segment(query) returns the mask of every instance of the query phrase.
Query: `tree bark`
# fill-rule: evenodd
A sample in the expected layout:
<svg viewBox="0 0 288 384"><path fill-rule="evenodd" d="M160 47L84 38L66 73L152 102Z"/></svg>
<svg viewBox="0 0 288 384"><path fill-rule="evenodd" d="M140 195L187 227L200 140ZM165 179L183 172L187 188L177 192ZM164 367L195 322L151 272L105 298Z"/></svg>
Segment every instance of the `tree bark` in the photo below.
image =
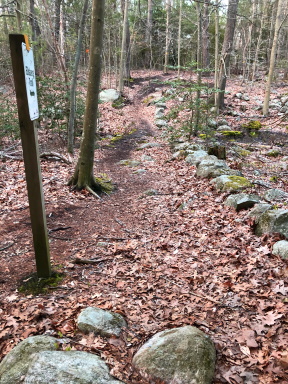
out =
<svg viewBox="0 0 288 384"><path fill-rule="evenodd" d="M168 70L167 69L169 61L169 56L170 38L170 20L171 4L171 0L166 0L166 37L165 48L164 67L164 73L167 73Z"/></svg>
<svg viewBox="0 0 288 384"><path fill-rule="evenodd" d="M98 105L98 99L101 75L101 62L103 39L104 11L105 0L93 0L92 11L91 36L90 41L90 57L88 83L85 112L83 138L80 149L79 159L72 178L69 183L79 190L83 189L94 190L98 187L93 174L93 170L95 143L95 137L97 125Z"/></svg>
<svg viewBox="0 0 288 384"><path fill-rule="evenodd" d="M218 80L219 60L219 10L220 0L218 0L216 4L215 5L215 52L214 77L215 98L215 105L217 109L217 102L218 94L216 90L217 90L218 86Z"/></svg>
<svg viewBox="0 0 288 384"><path fill-rule="evenodd" d="M127 74L127 58L128 54L127 49L127 40L129 29L128 14L129 0L125 0L124 14L123 21L122 43L121 52L120 62L119 77L119 91L122 92L124 88L124 76L129 76L130 78L130 73ZM130 34L129 36L129 46L130 44ZM126 71L125 69L126 66Z"/></svg>
<svg viewBox="0 0 288 384"><path fill-rule="evenodd" d="M147 19L147 24L145 36L146 46L147 44L147 49L145 53L145 65L149 68L151 68L152 64L152 33L153 13L153 0L148 0Z"/></svg>
<svg viewBox="0 0 288 384"><path fill-rule="evenodd" d="M218 95L217 105L219 109L224 109L224 98L227 78L230 62L231 54L233 46L234 35L236 23L237 13L238 4L239 0L229 0L228 6L226 27L225 30L224 40L221 54L219 76L219 87L220 91Z"/></svg>
<svg viewBox="0 0 288 384"><path fill-rule="evenodd" d="M203 68L209 68L210 66L210 57L209 50L210 46L209 31L209 14L210 0L204 0L203 11L202 33L202 62ZM205 73L208 75L209 71Z"/></svg>
<svg viewBox="0 0 288 384"><path fill-rule="evenodd" d="M179 0L179 15L178 32L178 78L180 77L180 73L181 59L181 38L182 20L182 0Z"/></svg>
<svg viewBox="0 0 288 384"><path fill-rule="evenodd" d="M70 110L68 126L68 152L73 154L74 146L74 138L75 124L76 102L76 96L77 78L80 59L82 46L83 35L85 24L89 0L84 0L84 2L82 14L79 27L77 44L76 51L74 66L72 78L70 92Z"/></svg>
<svg viewBox="0 0 288 384"><path fill-rule="evenodd" d="M283 2L285 0L278 0L276 19L275 25L273 42L271 51L269 71L266 86L265 95L263 107L263 115L267 115L269 110L270 93L272 80L275 65L277 46L278 38L281 27L281 14Z"/></svg>

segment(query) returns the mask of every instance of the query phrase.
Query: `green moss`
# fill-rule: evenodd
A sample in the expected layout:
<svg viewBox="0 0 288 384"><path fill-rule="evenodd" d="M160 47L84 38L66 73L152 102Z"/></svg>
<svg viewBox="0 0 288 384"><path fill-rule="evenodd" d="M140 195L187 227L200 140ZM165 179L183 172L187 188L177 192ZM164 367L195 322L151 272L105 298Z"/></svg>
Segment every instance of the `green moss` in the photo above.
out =
<svg viewBox="0 0 288 384"><path fill-rule="evenodd" d="M243 132L239 131L222 131L221 134L224 136L229 137L233 136L231 137L238 137L243 135Z"/></svg>
<svg viewBox="0 0 288 384"><path fill-rule="evenodd" d="M154 98L153 96L149 96L143 100L144 105L145 104L149 104Z"/></svg>
<svg viewBox="0 0 288 384"><path fill-rule="evenodd" d="M266 155L270 157L277 157L281 154L280 151L276 150L271 150L273 151L268 152Z"/></svg>
<svg viewBox="0 0 288 384"><path fill-rule="evenodd" d="M57 287L62 281L64 276L64 273L52 272L51 277L47 278L38 278L37 273L34 273L22 279L20 283L19 292L29 295L29 294L36 295L40 294L45 293L50 290L48 289Z"/></svg>
<svg viewBox="0 0 288 384"><path fill-rule="evenodd" d="M204 140L212 137L210 136L212 135L205 134L199 134L198 137Z"/></svg>
<svg viewBox="0 0 288 384"><path fill-rule="evenodd" d="M119 98L112 103L112 107L116 109L120 109L124 107L125 105L125 100L121 95Z"/></svg>
<svg viewBox="0 0 288 384"><path fill-rule="evenodd" d="M236 191L242 189L248 188L252 186L252 184L244 177L232 175L231 175L229 176L228 177L229 181L224 184L223 190L234 190Z"/></svg>
<svg viewBox="0 0 288 384"><path fill-rule="evenodd" d="M242 127L250 131L256 131L260 130L260 129L262 126L261 122L256 120L252 120L245 124L242 124Z"/></svg>
<svg viewBox="0 0 288 384"><path fill-rule="evenodd" d="M110 194L114 189L115 188L113 184L111 179L104 173L103 173L96 177L95 176L95 180L98 185L99 185L100 191L101 192L108 194Z"/></svg>

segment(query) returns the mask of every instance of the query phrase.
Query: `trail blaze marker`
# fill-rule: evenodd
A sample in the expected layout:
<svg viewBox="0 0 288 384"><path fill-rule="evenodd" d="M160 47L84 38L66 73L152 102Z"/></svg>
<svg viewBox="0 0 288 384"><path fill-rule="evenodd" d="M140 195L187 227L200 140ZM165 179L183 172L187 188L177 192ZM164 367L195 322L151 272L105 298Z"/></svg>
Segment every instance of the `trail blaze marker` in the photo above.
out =
<svg viewBox="0 0 288 384"><path fill-rule="evenodd" d="M29 46L27 37L21 34L10 34L9 38L13 72L17 103L20 129L28 194L32 230L36 262L37 274L39 278L42 278L51 276L51 272L49 246L43 194L42 181L40 166L37 132L34 125L33 121L39 117L33 53Z"/></svg>

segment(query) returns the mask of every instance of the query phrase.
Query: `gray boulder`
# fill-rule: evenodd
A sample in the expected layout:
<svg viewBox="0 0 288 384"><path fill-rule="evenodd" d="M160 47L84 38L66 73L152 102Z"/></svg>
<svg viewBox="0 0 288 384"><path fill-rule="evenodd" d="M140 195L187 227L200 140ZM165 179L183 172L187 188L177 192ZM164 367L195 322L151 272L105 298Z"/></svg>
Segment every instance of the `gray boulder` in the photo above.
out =
<svg viewBox="0 0 288 384"><path fill-rule="evenodd" d="M276 210L269 210L262 214L259 219L258 223L255 230L256 235L261 236L262 234L269 233L279 233L283 235L287 238L288 238L288 210L283 209L280 209Z"/></svg>
<svg viewBox="0 0 288 384"><path fill-rule="evenodd" d="M100 92L99 97L100 101L103 102L112 102L116 100L120 97L120 92L114 89L108 89Z"/></svg>
<svg viewBox="0 0 288 384"><path fill-rule="evenodd" d="M123 328L127 327L127 324L123 317L119 314L108 311L103 310L99 308L93 307L87 307L82 311L78 317L77 322L78 327L82 332L87 333L94 332L95 334L99 334L104 337L119 336Z"/></svg>
<svg viewBox="0 0 288 384"><path fill-rule="evenodd" d="M252 185L249 180L244 177L235 175L222 175L211 180L211 182L210 182L217 190L222 191L233 192L237 192L243 190L243 189L251 187Z"/></svg>
<svg viewBox="0 0 288 384"><path fill-rule="evenodd" d="M186 157L185 161L189 164L197 166L208 156L208 153L206 151L202 150L198 150L191 153Z"/></svg>
<svg viewBox="0 0 288 384"><path fill-rule="evenodd" d="M78 351L56 351L58 346L57 339L47 336L35 336L27 339L16 346L3 360L0 365L0 384L45 384L49 383L66 384L120 384L121 382L110 376L108 367L98 356L84 352Z"/></svg>
<svg viewBox="0 0 288 384"><path fill-rule="evenodd" d="M0 364L0 384L15 384L22 383L22 376L26 375L29 365L31 361L31 355L43 351L50 351L57 350L58 346L57 339L49 336L34 336L28 338L21 342L13 349L6 355Z"/></svg>
<svg viewBox="0 0 288 384"><path fill-rule="evenodd" d="M143 345L133 358L133 364L142 374L154 381L159 380L168 384L210 384L214 375L216 354L214 345L210 338L201 331L195 327L189 326L167 330L155 334L149 341Z"/></svg>
<svg viewBox="0 0 288 384"><path fill-rule="evenodd" d="M257 224L262 214L271 209L272 209L272 205L264 203L262 203L255 205L255 207L248 213L247 217L249 218L253 218L256 224Z"/></svg>
<svg viewBox="0 0 288 384"><path fill-rule="evenodd" d="M241 175L241 172L236 170L231 169L224 160L219 160L216 156L210 155L212 156L208 156L199 163L196 173L198 177L209 178L213 178L217 177L221 175Z"/></svg>
<svg viewBox="0 0 288 384"><path fill-rule="evenodd" d="M288 259L288 241L284 240L283 240L276 242L273 246L272 250L272 254L280 256L283 259Z"/></svg>
<svg viewBox="0 0 288 384"><path fill-rule="evenodd" d="M167 122L166 121L161 119L157 119L155 122L155 125L160 128L163 127L167 126Z"/></svg>
<svg viewBox="0 0 288 384"><path fill-rule="evenodd" d="M160 107L158 108L156 108L155 113L155 118L160 119L164 116L164 108Z"/></svg>
<svg viewBox="0 0 288 384"><path fill-rule="evenodd" d="M33 355L25 378L24 383L43 384L51 383L64 384L120 384L121 382L115 379L110 375L108 366L96 355L80 351L45 351Z"/></svg>
<svg viewBox="0 0 288 384"><path fill-rule="evenodd" d="M252 207L256 204L260 202L260 197L256 195L252 194L247 194L241 193L239 194L231 195L225 200L224 204L231 207L235 208L238 211L243 209L247 209Z"/></svg>
<svg viewBox="0 0 288 384"><path fill-rule="evenodd" d="M211 118L207 120L207 124L209 127L216 128L218 124L216 120L212 118Z"/></svg>
<svg viewBox="0 0 288 384"><path fill-rule="evenodd" d="M288 199L288 193L285 192L281 190L277 189L269 189L264 195L265 200L269 201L269 202L274 200L275 201L284 201Z"/></svg>

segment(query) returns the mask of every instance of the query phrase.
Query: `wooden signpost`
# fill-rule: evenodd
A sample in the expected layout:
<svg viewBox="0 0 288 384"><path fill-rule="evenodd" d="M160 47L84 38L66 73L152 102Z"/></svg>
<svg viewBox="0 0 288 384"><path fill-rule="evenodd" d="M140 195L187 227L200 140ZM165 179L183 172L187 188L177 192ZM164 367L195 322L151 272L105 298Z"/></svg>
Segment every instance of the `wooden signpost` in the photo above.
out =
<svg viewBox="0 0 288 384"><path fill-rule="evenodd" d="M15 87L21 137L25 169L32 229L37 271L38 278L45 278L51 276L51 272L49 246L43 194L42 181L40 166L39 155L37 132L33 121L39 117L37 97L36 82L33 54L26 36L21 34L10 34L9 38L13 72Z"/></svg>

